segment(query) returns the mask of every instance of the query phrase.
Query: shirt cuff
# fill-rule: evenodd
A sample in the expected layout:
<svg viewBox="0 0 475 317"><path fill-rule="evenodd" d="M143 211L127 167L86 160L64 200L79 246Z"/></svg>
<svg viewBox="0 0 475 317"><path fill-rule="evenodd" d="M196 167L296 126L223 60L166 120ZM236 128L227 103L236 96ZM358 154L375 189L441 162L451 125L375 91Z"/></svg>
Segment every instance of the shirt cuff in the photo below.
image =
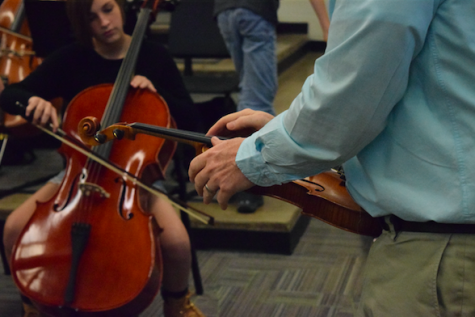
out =
<svg viewBox="0 0 475 317"><path fill-rule="evenodd" d="M244 140L240 147L236 156L236 164L243 174L253 183L260 186L270 186L282 183L277 178L275 172L271 171L269 167L262 157L262 153L258 150L256 145L257 133L255 133Z"/></svg>

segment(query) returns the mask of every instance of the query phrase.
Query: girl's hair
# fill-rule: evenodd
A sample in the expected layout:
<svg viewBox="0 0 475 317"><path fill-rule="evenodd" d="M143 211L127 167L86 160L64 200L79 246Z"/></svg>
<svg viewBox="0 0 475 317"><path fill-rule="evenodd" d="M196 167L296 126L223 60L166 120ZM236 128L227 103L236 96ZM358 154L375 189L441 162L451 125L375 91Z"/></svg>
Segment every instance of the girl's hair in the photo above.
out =
<svg viewBox="0 0 475 317"><path fill-rule="evenodd" d="M93 47L92 34L90 26L90 19L89 21L91 7L94 0L66 0L66 6L67 14L71 23L72 28L75 34L77 40L82 44L88 47ZM123 21L125 21L124 4L124 0L114 0L119 6L121 13Z"/></svg>

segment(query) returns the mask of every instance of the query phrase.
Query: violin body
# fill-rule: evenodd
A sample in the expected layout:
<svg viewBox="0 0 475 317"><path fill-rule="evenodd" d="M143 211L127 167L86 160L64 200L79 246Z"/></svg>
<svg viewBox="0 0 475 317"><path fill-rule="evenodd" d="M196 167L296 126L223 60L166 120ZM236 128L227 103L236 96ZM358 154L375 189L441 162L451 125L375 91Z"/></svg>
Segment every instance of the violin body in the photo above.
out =
<svg viewBox="0 0 475 317"><path fill-rule="evenodd" d="M62 144L60 152L67 160L66 174L58 192L51 200L45 203L38 203L36 211L21 234L14 250L12 261L13 277L22 294L31 299L40 310L55 316L129 316L140 313L153 300L160 286L162 269L159 246L154 238L159 229L152 215L143 211L140 202L141 196L137 186L130 181L88 160L84 156ZM161 166L157 165L157 158L166 141L143 134L132 141L127 140L114 142L110 154L110 161L141 179L152 180L162 174L168 163L164 158ZM159 95L146 90L130 89L120 118L125 121L144 119L151 124L167 127L173 126L167 105ZM87 116L102 117L113 85L105 84L87 89L74 98L65 114L63 128L67 135L78 141L77 124L80 119ZM80 258L74 280L73 294L67 295L74 258L71 233L76 223L90 225L89 237ZM169 161L174 151L168 151L167 156Z"/></svg>
<svg viewBox="0 0 475 317"><path fill-rule="evenodd" d="M302 209L302 214L318 219L331 225L349 232L376 237L380 235L382 231L381 226L378 220L370 215L359 206L351 197L346 188L345 183L336 172L325 172L302 180L298 180L281 185L276 185L268 187L253 187L249 191L253 193L273 197L285 201Z"/></svg>

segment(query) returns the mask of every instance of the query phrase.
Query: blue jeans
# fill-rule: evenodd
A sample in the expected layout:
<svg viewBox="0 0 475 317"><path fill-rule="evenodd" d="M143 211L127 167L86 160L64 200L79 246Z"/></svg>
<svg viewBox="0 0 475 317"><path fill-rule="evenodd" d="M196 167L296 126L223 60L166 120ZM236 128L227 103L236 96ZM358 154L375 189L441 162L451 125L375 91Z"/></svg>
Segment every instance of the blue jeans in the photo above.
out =
<svg viewBox="0 0 475 317"><path fill-rule="evenodd" d="M238 106L238 111L248 108L267 112L271 114L275 114L273 103L277 88L277 66L275 49L276 35L275 26L260 16L249 10L242 8L226 10L219 13L217 19L219 28L232 58L236 69L240 77L240 92Z"/></svg>

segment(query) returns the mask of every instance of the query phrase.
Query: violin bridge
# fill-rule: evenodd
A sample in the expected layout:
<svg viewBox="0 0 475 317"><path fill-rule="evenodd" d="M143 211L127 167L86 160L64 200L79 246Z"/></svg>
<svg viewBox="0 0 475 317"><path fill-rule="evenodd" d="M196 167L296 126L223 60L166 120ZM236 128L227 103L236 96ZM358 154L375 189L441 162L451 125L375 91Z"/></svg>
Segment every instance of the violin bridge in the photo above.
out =
<svg viewBox="0 0 475 317"><path fill-rule="evenodd" d="M95 193L99 194L101 198L109 198L110 194L106 191L102 187L92 183L85 182L79 184L79 188L81 191L85 196L89 196L94 193Z"/></svg>

